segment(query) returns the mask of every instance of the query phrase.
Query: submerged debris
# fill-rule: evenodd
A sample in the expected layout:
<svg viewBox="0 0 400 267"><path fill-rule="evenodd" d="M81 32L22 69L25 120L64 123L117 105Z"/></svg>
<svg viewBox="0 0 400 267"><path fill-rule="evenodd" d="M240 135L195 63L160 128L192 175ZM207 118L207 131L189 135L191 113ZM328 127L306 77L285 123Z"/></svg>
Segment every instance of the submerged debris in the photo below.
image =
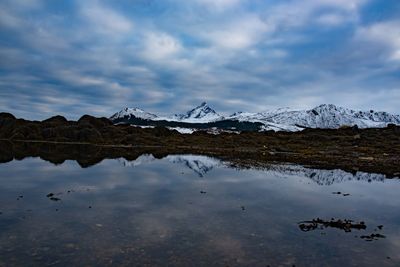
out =
<svg viewBox="0 0 400 267"><path fill-rule="evenodd" d="M365 239L365 241L371 241L378 240L384 238L386 238L386 236L378 233L376 234L366 235L360 236L361 239Z"/></svg>
<svg viewBox="0 0 400 267"><path fill-rule="evenodd" d="M344 219L344 220L339 219L334 221L333 217L330 221L326 221L319 218L316 219L311 220L313 221L304 221L299 223L299 226L300 230L305 232L314 230L318 229L322 229L330 227L333 228L337 228L345 231L346 232L351 232L352 229L363 230L367 228L367 227L363 221L359 222L360 223L355 223L351 220Z"/></svg>
<svg viewBox="0 0 400 267"><path fill-rule="evenodd" d="M53 201L60 201L61 199L57 197L53 197L56 195L54 193L50 193L46 195L46 197Z"/></svg>
<svg viewBox="0 0 400 267"><path fill-rule="evenodd" d="M347 193L343 193L339 191L337 192L332 192L332 194L342 195L344 196L348 196L351 194Z"/></svg>
<svg viewBox="0 0 400 267"><path fill-rule="evenodd" d="M346 232L351 232L352 229L363 230L367 228L366 224L362 221L355 223L351 220L346 219L342 220L341 219L335 220L333 217L330 221L326 221L318 218L310 221L299 222L299 227L301 231L306 232L316 230L318 229L321 230L329 227L336 228L343 230ZM360 238L366 241L372 241L381 239L386 237L385 235L378 233L373 233L369 235L361 235ZM383 229L383 225L378 225L374 230L375 232ZM323 231L321 235L325 234ZM355 237L358 238L357 234Z"/></svg>

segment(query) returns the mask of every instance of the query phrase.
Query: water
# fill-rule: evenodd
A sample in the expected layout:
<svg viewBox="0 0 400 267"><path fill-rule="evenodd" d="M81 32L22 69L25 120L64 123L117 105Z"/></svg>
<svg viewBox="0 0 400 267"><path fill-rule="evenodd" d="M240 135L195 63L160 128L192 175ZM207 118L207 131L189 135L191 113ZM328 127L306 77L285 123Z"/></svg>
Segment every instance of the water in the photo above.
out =
<svg viewBox="0 0 400 267"><path fill-rule="evenodd" d="M264 169L241 169L209 157L187 155L169 156L159 160L146 154L133 161L109 159L88 168L82 168L74 161L67 161L57 166L36 157L0 164L0 266L213 266L400 266L400 183L398 179L387 179L382 175L362 173L351 174L339 170L329 171L308 169L293 165L271 165ZM300 229L299 222L317 219L350 219L357 223L363 221L368 228L364 230L353 229L349 232L333 227L324 227L305 232ZM373 233L383 235L371 240L360 236L367 236Z"/></svg>

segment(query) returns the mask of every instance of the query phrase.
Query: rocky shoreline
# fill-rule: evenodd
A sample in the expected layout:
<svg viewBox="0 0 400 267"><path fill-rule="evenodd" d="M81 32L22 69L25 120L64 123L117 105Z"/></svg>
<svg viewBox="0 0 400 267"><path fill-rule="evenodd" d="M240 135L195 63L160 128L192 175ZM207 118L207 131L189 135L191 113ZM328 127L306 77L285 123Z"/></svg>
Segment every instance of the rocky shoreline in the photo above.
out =
<svg viewBox="0 0 400 267"><path fill-rule="evenodd" d="M103 159L123 157L133 160L144 153L149 153L157 157L162 157L168 154L176 154L183 153L207 155L225 159L238 165L256 167L273 162L288 162L316 168L333 169L341 169L352 172L359 171L381 173L391 177L400 176L400 127L393 125L383 128L359 129L355 127L350 127L338 129L307 129L300 132L259 132L223 133L216 135L200 131L192 134L181 134L177 131L159 127L145 129L126 125L115 125L106 118L97 118L87 115L82 116L78 121L68 121L59 115L43 121L30 121L16 118L10 113L0 113L0 162L6 162L16 158L22 158L30 156L39 156L55 163L70 159L76 160L85 166L95 164Z"/></svg>

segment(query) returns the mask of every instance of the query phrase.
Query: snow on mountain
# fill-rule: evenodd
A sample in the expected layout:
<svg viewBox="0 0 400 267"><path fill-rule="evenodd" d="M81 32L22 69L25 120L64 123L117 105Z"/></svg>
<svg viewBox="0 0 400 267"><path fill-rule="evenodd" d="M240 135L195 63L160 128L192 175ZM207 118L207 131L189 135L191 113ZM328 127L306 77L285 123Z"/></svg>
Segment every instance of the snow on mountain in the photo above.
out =
<svg viewBox="0 0 400 267"><path fill-rule="evenodd" d="M109 118L112 120L113 120L125 118L131 118L132 116L138 118L149 120L153 120L157 118L157 115L150 113L144 111L144 110L137 108L124 108L124 109L116 113Z"/></svg>
<svg viewBox="0 0 400 267"><path fill-rule="evenodd" d="M279 124L294 125L302 127L317 128L338 128L345 125L348 126L352 126L356 125L361 128L376 127L384 127L389 123L400 123L400 117L390 116L385 117L380 114L384 112L371 112L376 114L369 117L365 112L348 109L329 104L328 105L324 104L316 107L310 110L294 111L283 112L271 115L267 120Z"/></svg>
<svg viewBox="0 0 400 267"><path fill-rule="evenodd" d="M219 115L216 111L209 107L209 106L205 101L198 106L184 114L175 115L172 120L174 120L182 122L201 123L205 123L215 121L222 120L223 116Z"/></svg>
<svg viewBox="0 0 400 267"><path fill-rule="evenodd" d="M390 123L400 125L400 115L393 115L386 112L366 111L357 111L329 104L323 104L309 110L298 110L287 108L281 108L258 113L238 112L226 117L222 116L210 107L207 103L203 102L202 104L189 111L185 114L175 115L171 117L160 117L137 108L126 108L115 114L110 118L111 120L124 119L128 119L132 117L156 121L164 120L176 122L195 123L204 123L215 122L223 120L230 120L246 122L259 122L263 124L262 130L287 131L299 131L305 128L326 128L335 129L344 126L352 126L356 125L360 128L379 127L385 127ZM184 132L190 132L188 129Z"/></svg>
<svg viewBox="0 0 400 267"><path fill-rule="evenodd" d="M356 125L361 128L376 127L386 127L388 123L400 124L400 115L393 115L386 112L364 111L356 111L336 106L332 104L323 104L309 110L295 110L287 108L280 109L258 113L235 113L226 119L236 119L240 121L263 122L265 130L278 130L295 131L300 130L303 128L338 128L342 126L352 126Z"/></svg>
<svg viewBox="0 0 400 267"><path fill-rule="evenodd" d="M171 130L175 130L182 134L191 134L197 130L195 129L188 128L176 127L166 127Z"/></svg>

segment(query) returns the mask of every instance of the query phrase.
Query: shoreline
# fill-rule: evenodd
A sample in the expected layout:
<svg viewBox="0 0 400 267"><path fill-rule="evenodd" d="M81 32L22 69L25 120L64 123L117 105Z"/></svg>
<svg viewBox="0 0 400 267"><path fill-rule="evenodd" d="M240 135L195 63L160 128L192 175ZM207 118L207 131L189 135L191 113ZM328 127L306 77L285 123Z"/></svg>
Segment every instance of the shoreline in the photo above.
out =
<svg viewBox="0 0 400 267"><path fill-rule="evenodd" d="M89 162L96 162L99 158L132 157L145 153L158 155L175 154L192 154L207 155L228 160L237 164L248 164L256 166L266 163L277 162L293 163L316 168L331 169L340 169L352 172L360 171L380 173L393 177L400 176L400 126L392 125L385 128L375 128L359 129L355 127L348 127L337 129L307 129L300 132L251 132L210 134L206 132L196 132L192 134L182 134L176 131L161 127L149 128L144 129L127 125L115 125L106 118L96 118L85 114L79 121L69 121L58 115L42 122L17 119L11 114L0 113L0 154L2 161L11 159L16 155L22 157L26 156L43 155L53 159L57 162L64 159L83 160ZM91 146L83 152L81 147Z"/></svg>

